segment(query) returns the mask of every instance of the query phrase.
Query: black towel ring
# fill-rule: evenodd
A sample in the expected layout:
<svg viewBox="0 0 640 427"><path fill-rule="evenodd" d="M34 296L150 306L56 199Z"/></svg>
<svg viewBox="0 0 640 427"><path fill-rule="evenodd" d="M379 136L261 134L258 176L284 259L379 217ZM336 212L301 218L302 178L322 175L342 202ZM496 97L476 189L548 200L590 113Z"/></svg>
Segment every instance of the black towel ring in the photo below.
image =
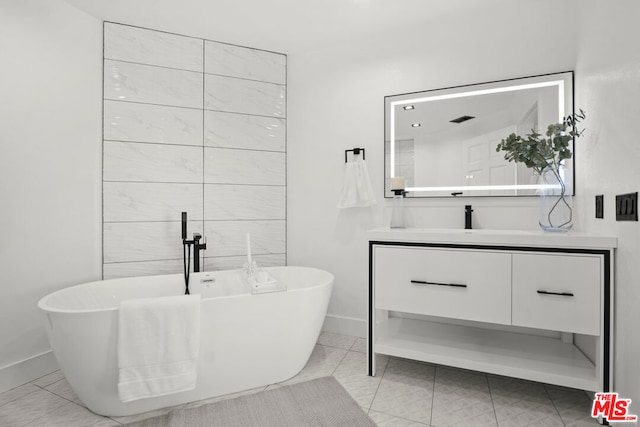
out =
<svg viewBox="0 0 640 427"><path fill-rule="evenodd" d="M352 148L354 149L345 150L345 163L347 163L347 152L353 152L354 155L359 155L361 151L363 160L365 159L365 149L363 148Z"/></svg>

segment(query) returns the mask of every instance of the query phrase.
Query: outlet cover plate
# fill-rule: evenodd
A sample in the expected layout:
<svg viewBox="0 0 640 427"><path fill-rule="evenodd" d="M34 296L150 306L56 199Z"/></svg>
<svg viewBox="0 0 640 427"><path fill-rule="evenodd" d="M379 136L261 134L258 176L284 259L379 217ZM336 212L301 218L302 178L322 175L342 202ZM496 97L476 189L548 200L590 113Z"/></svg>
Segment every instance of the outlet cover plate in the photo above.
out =
<svg viewBox="0 0 640 427"><path fill-rule="evenodd" d="M638 221L638 192L630 193L618 195L616 197L616 221Z"/></svg>

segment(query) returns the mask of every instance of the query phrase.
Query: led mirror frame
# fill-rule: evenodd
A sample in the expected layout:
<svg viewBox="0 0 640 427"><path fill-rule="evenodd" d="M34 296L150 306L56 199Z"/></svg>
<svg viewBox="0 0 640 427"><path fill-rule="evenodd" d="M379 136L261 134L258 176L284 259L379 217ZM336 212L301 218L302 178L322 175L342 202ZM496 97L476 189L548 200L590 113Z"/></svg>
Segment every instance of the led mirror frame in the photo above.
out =
<svg viewBox="0 0 640 427"><path fill-rule="evenodd" d="M387 138L387 127L386 118L389 117L389 180L395 176L395 106L414 105L418 103L506 92L554 86L558 86L559 96L558 104L559 110L558 122L561 122L564 117L574 113L574 86L573 71L567 71L540 75L444 88L410 93L385 96L385 142ZM533 190L549 188L545 185L535 184L514 184L512 185L473 186L409 187L404 188L415 197L415 193L442 192L467 192L493 190ZM536 195L482 195L464 194L457 197L528 197ZM575 170L571 167L571 195L575 194ZM450 195L423 195L418 197L453 197ZM393 196L392 192L387 190L385 183L384 193L386 198ZM420 96L426 94L438 92L442 94L430 96ZM575 137L570 150L574 153L575 143ZM390 98L397 98L402 97L399 101L390 101ZM567 100L571 101L567 111ZM404 98L411 95L418 96L417 97ZM567 90L571 91L567 97ZM385 163L385 176L387 171ZM573 163L574 156L570 159ZM472 89L468 91L464 89Z"/></svg>

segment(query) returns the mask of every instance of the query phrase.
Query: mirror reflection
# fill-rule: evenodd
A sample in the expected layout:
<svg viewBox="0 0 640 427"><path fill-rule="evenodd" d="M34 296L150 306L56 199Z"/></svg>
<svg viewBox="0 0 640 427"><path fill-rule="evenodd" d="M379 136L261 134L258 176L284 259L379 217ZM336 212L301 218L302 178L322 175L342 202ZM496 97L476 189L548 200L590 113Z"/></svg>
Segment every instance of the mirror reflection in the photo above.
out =
<svg viewBox="0 0 640 427"><path fill-rule="evenodd" d="M496 152L496 145L511 133L522 135L529 134L532 130L545 131L549 124L562 121L562 117L573 113L573 72L552 74L390 96L385 97L385 197L392 197L391 184L392 178L403 177L408 197L494 196L527 196L536 195L539 177L524 165L506 161L503 153ZM573 194L573 158L567 164L567 184L569 194Z"/></svg>

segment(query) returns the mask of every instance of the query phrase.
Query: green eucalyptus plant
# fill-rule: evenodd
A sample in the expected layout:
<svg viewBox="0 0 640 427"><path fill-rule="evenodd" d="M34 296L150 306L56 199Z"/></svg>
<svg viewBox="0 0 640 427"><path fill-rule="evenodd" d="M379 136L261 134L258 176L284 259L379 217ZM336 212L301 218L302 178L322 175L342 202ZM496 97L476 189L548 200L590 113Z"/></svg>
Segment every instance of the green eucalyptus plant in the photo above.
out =
<svg viewBox="0 0 640 427"><path fill-rule="evenodd" d="M535 171L541 176L546 167L558 171L563 161L572 157L570 145L574 138L580 137L584 131L576 128L577 123L585 119L586 115L581 108L578 112L563 118L562 123L549 124L545 135L541 134L532 129L532 133L523 137L513 133L499 143L496 148L496 152L505 151L504 158L509 161L521 163Z"/></svg>
<svg viewBox="0 0 640 427"><path fill-rule="evenodd" d="M565 199L566 185L560 173L560 169L564 161L572 157L571 144L574 139L580 137L584 131L577 128L577 124L586 118L586 113L581 109L577 112L563 118L562 122L548 125L545 135L539 133L534 129L524 137L513 133L499 143L496 148L496 152L505 151L504 158L510 162L522 163L544 178L543 172L551 172L560 186L560 194L553 204L545 213L545 219L540 221L540 226L546 230L555 230L566 231L571 228L573 218L571 205ZM559 212L563 210L569 214L566 218Z"/></svg>

